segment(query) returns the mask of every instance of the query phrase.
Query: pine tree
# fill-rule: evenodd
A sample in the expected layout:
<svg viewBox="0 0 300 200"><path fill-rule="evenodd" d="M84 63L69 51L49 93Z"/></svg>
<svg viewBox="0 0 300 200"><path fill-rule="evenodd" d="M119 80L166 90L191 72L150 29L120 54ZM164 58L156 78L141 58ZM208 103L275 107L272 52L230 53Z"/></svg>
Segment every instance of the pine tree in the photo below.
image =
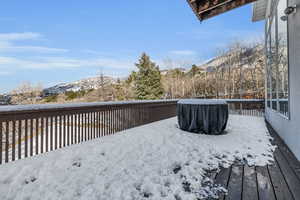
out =
<svg viewBox="0 0 300 200"><path fill-rule="evenodd" d="M161 80L161 76L159 68L155 63L151 61L149 56L145 54L144 52L140 58L138 63L136 63L136 67L138 68L138 71L135 76L135 94L137 99L142 99L140 100L149 99L157 99L161 98L164 92L162 87Z"/></svg>

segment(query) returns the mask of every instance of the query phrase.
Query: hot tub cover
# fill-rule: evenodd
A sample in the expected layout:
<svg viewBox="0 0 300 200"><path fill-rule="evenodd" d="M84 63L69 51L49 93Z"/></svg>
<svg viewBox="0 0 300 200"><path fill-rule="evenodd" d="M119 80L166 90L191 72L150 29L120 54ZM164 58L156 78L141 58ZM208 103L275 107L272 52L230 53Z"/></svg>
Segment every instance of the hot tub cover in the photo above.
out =
<svg viewBox="0 0 300 200"><path fill-rule="evenodd" d="M226 101L213 99L214 100L190 99L186 99L178 101L177 106L177 110L178 122L180 129L191 132L198 133L212 134L215 135L222 134L226 127L228 119L228 105Z"/></svg>

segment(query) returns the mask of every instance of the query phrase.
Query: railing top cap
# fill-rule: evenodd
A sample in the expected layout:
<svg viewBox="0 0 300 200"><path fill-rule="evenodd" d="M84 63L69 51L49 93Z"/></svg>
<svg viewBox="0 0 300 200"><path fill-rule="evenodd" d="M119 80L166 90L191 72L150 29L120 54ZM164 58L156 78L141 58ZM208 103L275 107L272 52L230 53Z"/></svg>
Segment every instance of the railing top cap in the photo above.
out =
<svg viewBox="0 0 300 200"><path fill-rule="evenodd" d="M104 102L82 103L77 103L55 104L45 104L23 105L16 105L0 106L0 114L19 113L34 112L42 111L63 110L68 110L86 108L98 107L107 106L119 106L123 105L142 104L161 103L172 102L176 102L179 100L177 99L171 99L167 100L138 100L130 101ZM262 102L265 100L261 99L221 99L227 101L228 103L235 102Z"/></svg>
<svg viewBox="0 0 300 200"><path fill-rule="evenodd" d="M226 100L218 99L182 99L178 101L178 104L187 104L204 105L212 105L227 104Z"/></svg>
<svg viewBox="0 0 300 200"><path fill-rule="evenodd" d="M129 101L103 102L82 103L75 103L55 104L42 104L22 105L14 105L0 106L0 114L14 112L39 111L44 110L60 110L78 108L88 108L93 107L112 106L125 105L140 104L160 103L173 102L177 102L177 100L173 99L171 100L139 100Z"/></svg>
<svg viewBox="0 0 300 200"><path fill-rule="evenodd" d="M263 102L266 100L264 99L222 99L228 102Z"/></svg>

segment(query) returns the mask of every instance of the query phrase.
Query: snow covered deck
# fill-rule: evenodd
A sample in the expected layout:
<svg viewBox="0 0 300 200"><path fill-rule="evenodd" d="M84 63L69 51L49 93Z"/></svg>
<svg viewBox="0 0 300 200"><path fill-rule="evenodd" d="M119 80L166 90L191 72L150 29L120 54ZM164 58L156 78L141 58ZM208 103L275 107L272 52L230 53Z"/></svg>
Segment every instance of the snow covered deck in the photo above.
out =
<svg viewBox="0 0 300 200"><path fill-rule="evenodd" d="M285 199L298 197L300 184L298 176L292 176L296 171L292 168L299 164L291 158L292 166L282 160L292 156L286 149L275 150L275 166L273 154L275 146L269 142L271 138L268 132L263 118L246 116L230 115L226 134L219 136L198 135L178 130L176 118L172 118L133 128L108 136L40 155L6 164L0 166L0 199L108 199L168 199L183 200L188 199L223 198L225 194L228 199L259 199L272 199L272 197L279 199L280 195L286 195ZM277 142L277 138L273 142Z"/></svg>

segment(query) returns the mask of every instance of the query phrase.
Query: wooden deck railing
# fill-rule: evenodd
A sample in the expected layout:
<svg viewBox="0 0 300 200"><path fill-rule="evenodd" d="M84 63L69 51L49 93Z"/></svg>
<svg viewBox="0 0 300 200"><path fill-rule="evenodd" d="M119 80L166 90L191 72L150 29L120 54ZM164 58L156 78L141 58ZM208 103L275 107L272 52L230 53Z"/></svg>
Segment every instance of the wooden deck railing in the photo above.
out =
<svg viewBox="0 0 300 200"><path fill-rule="evenodd" d="M229 113L231 114L246 115L253 116L257 116L261 117L264 116L265 104L265 100L263 99L226 99L226 100L229 105Z"/></svg>
<svg viewBox="0 0 300 200"><path fill-rule="evenodd" d="M0 164L28 157L68 146L104 136L113 134L120 131L145 124L176 116L176 106L177 100L159 100L155 101L141 101L119 102L90 103L68 104L22 105L24 106L0 106ZM246 100L228 99L230 114L235 114L259 116L263 116L264 110L264 100Z"/></svg>
<svg viewBox="0 0 300 200"><path fill-rule="evenodd" d="M100 137L113 134L119 131L160 120L172 117L176 115L176 100L160 100L158 101L143 101L121 102L95 103L67 104L11 106L4 106L0 107L0 164L35 155L54 150L67 146Z"/></svg>

